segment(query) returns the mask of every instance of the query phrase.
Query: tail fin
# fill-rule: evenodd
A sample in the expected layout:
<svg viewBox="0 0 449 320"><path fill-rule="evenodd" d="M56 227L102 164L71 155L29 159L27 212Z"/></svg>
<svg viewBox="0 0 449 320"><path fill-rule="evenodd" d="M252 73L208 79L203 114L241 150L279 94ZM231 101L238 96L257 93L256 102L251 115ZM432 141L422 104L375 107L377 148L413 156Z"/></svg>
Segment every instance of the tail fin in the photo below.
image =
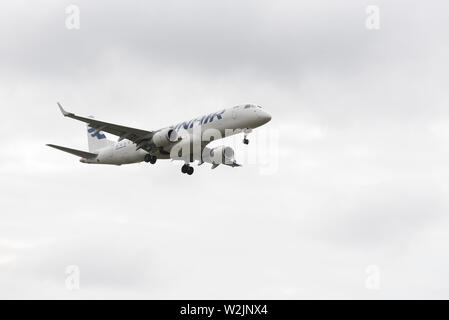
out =
<svg viewBox="0 0 449 320"><path fill-rule="evenodd" d="M95 128L93 128L88 125L87 127L88 145L89 152L94 152L98 150L113 144L113 142L107 139L105 134L101 131L97 131L99 130ZM89 117L92 118L94 117Z"/></svg>

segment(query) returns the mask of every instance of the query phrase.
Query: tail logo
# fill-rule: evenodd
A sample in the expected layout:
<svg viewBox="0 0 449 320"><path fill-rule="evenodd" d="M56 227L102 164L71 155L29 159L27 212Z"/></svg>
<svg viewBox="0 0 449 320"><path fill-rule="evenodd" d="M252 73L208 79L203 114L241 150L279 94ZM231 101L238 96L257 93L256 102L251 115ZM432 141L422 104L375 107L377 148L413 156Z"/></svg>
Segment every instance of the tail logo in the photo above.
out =
<svg viewBox="0 0 449 320"><path fill-rule="evenodd" d="M89 128L88 131L90 133L91 137L97 137L97 139L105 139L106 137L105 135L99 132L95 133L96 129L94 128Z"/></svg>

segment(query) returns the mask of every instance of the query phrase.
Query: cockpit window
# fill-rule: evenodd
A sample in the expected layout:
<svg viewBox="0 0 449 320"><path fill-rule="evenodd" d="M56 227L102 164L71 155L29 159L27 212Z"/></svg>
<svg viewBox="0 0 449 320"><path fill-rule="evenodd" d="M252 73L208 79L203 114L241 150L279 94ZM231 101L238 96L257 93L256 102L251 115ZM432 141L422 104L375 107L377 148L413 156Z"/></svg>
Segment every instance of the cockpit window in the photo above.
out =
<svg viewBox="0 0 449 320"><path fill-rule="evenodd" d="M258 105L248 104L244 106L245 109L254 108L262 108L262 107Z"/></svg>

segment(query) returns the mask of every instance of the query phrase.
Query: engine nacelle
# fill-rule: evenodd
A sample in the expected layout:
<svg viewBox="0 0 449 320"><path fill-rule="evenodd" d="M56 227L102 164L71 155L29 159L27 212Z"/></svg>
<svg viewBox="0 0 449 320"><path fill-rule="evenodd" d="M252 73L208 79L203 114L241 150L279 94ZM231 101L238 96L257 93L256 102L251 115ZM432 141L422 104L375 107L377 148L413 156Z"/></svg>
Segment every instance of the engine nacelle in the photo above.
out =
<svg viewBox="0 0 449 320"><path fill-rule="evenodd" d="M210 161L215 164L230 164L234 162L234 151L231 147L225 146L221 146L211 149L210 154Z"/></svg>
<svg viewBox="0 0 449 320"><path fill-rule="evenodd" d="M169 145L174 142L178 141L178 135L176 130L169 128L167 128L160 131L153 135L152 140L153 143L158 147L164 147Z"/></svg>

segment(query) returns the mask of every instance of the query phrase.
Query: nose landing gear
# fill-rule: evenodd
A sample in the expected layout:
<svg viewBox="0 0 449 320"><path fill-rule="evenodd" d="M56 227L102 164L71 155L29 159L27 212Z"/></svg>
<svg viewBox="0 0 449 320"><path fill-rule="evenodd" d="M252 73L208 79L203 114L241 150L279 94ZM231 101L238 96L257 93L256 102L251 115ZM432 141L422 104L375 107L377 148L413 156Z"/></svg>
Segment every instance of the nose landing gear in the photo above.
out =
<svg viewBox="0 0 449 320"><path fill-rule="evenodd" d="M244 132L244 136L243 143L247 145L249 144L248 134L251 133L252 130L250 129L245 129Z"/></svg>
<svg viewBox="0 0 449 320"><path fill-rule="evenodd" d="M192 167L188 164L184 164L181 169L182 174L183 173L187 173L188 175L192 175L194 171L194 168Z"/></svg>

